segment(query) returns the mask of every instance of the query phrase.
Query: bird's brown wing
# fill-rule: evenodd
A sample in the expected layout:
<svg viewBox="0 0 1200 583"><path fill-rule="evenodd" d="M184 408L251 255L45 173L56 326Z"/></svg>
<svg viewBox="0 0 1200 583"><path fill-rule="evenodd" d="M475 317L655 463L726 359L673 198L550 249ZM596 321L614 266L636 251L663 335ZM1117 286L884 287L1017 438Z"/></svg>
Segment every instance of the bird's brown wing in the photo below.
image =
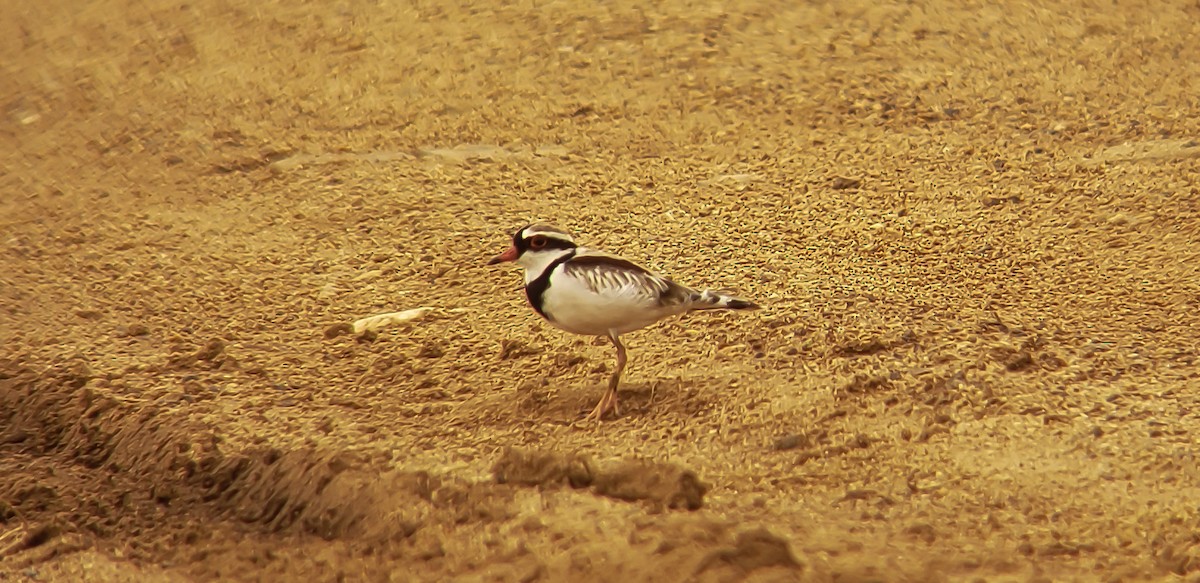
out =
<svg viewBox="0 0 1200 583"><path fill-rule="evenodd" d="M595 251L588 250L577 255L563 265L567 274L577 278L595 293L607 296L621 296L643 301L647 304L663 307L679 306L691 303L699 295L696 291L676 283L624 258Z"/></svg>

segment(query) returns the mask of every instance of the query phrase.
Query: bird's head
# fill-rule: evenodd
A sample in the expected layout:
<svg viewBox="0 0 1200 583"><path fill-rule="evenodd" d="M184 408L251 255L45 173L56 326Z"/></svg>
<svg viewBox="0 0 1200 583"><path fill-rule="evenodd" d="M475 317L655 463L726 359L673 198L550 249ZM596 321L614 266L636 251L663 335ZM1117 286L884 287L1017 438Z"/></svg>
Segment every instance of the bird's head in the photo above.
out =
<svg viewBox="0 0 1200 583"><path fill-rule="evenodd" d="M488 263L490 265L507 262L515 262L528 270L537 270L564 254L577 247L573 237L566 231L545 223L533 223L518 230L512 237L512 246L504 252L492 258Z"/></svg>

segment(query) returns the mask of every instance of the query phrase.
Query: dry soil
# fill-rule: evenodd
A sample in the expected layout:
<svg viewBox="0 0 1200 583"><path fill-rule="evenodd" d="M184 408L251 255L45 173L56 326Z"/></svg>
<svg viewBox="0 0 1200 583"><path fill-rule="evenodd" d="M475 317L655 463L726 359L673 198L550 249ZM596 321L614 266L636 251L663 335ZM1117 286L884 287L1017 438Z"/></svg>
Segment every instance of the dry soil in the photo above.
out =
<svg viewBox="0 0 1200 583"><path fill-rule="evenodd" d="M44 0L5 6L0 37L0 579L22 581L1085 581L1200 580L1200 340L1200 4L1194 1L1016 3L1000 2L525 2L456 6L448 2L196 0ZM553 330L525 305L518 272L483 265L533 218L571 228L583 242L631 257L691 285L733 290L764 305L758 313L698 313L632 335L621 417L596 426L576 422L598 400L614 361L610 345ZM361 336L338 326L366 316L424 306L424 316Z"/></svg>

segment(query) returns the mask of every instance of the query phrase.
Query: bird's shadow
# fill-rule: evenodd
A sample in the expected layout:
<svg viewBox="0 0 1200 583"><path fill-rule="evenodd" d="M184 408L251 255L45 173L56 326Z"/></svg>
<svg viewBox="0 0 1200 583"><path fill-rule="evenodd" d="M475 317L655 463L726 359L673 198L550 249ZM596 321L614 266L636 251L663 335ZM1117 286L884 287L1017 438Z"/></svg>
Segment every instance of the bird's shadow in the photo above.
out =
<svg viewBox="0 0 1200 583"><path fill-rule="evenodd" d="M569 425L578 423L588 415L599 401L606 388L606 383L557 383L550 379L547 383L526 383L517 389L516 407L518 415L539 418ZM631 418L648 418L666 415L691 415L708 404L689 382L678 379L663 379L629 383L618 390L620 415L614 417L610 414L606 415L605 422Z"/></svg>

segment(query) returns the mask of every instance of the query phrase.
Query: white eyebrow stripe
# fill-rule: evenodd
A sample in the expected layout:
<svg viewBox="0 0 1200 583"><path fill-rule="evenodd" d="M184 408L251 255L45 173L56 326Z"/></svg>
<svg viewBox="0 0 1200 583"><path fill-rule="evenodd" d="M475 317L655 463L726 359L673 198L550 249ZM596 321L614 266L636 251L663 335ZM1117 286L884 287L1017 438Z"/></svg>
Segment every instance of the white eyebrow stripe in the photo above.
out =
<svg viewBox="0 0 1200 583"><path fill-rule="evenodd" d="M573 243L575 242L571 234L566 231L550 225L542 224L535 224L526 227L521 233L522 239L528 239L535 235L540 235Z"/></svg>

